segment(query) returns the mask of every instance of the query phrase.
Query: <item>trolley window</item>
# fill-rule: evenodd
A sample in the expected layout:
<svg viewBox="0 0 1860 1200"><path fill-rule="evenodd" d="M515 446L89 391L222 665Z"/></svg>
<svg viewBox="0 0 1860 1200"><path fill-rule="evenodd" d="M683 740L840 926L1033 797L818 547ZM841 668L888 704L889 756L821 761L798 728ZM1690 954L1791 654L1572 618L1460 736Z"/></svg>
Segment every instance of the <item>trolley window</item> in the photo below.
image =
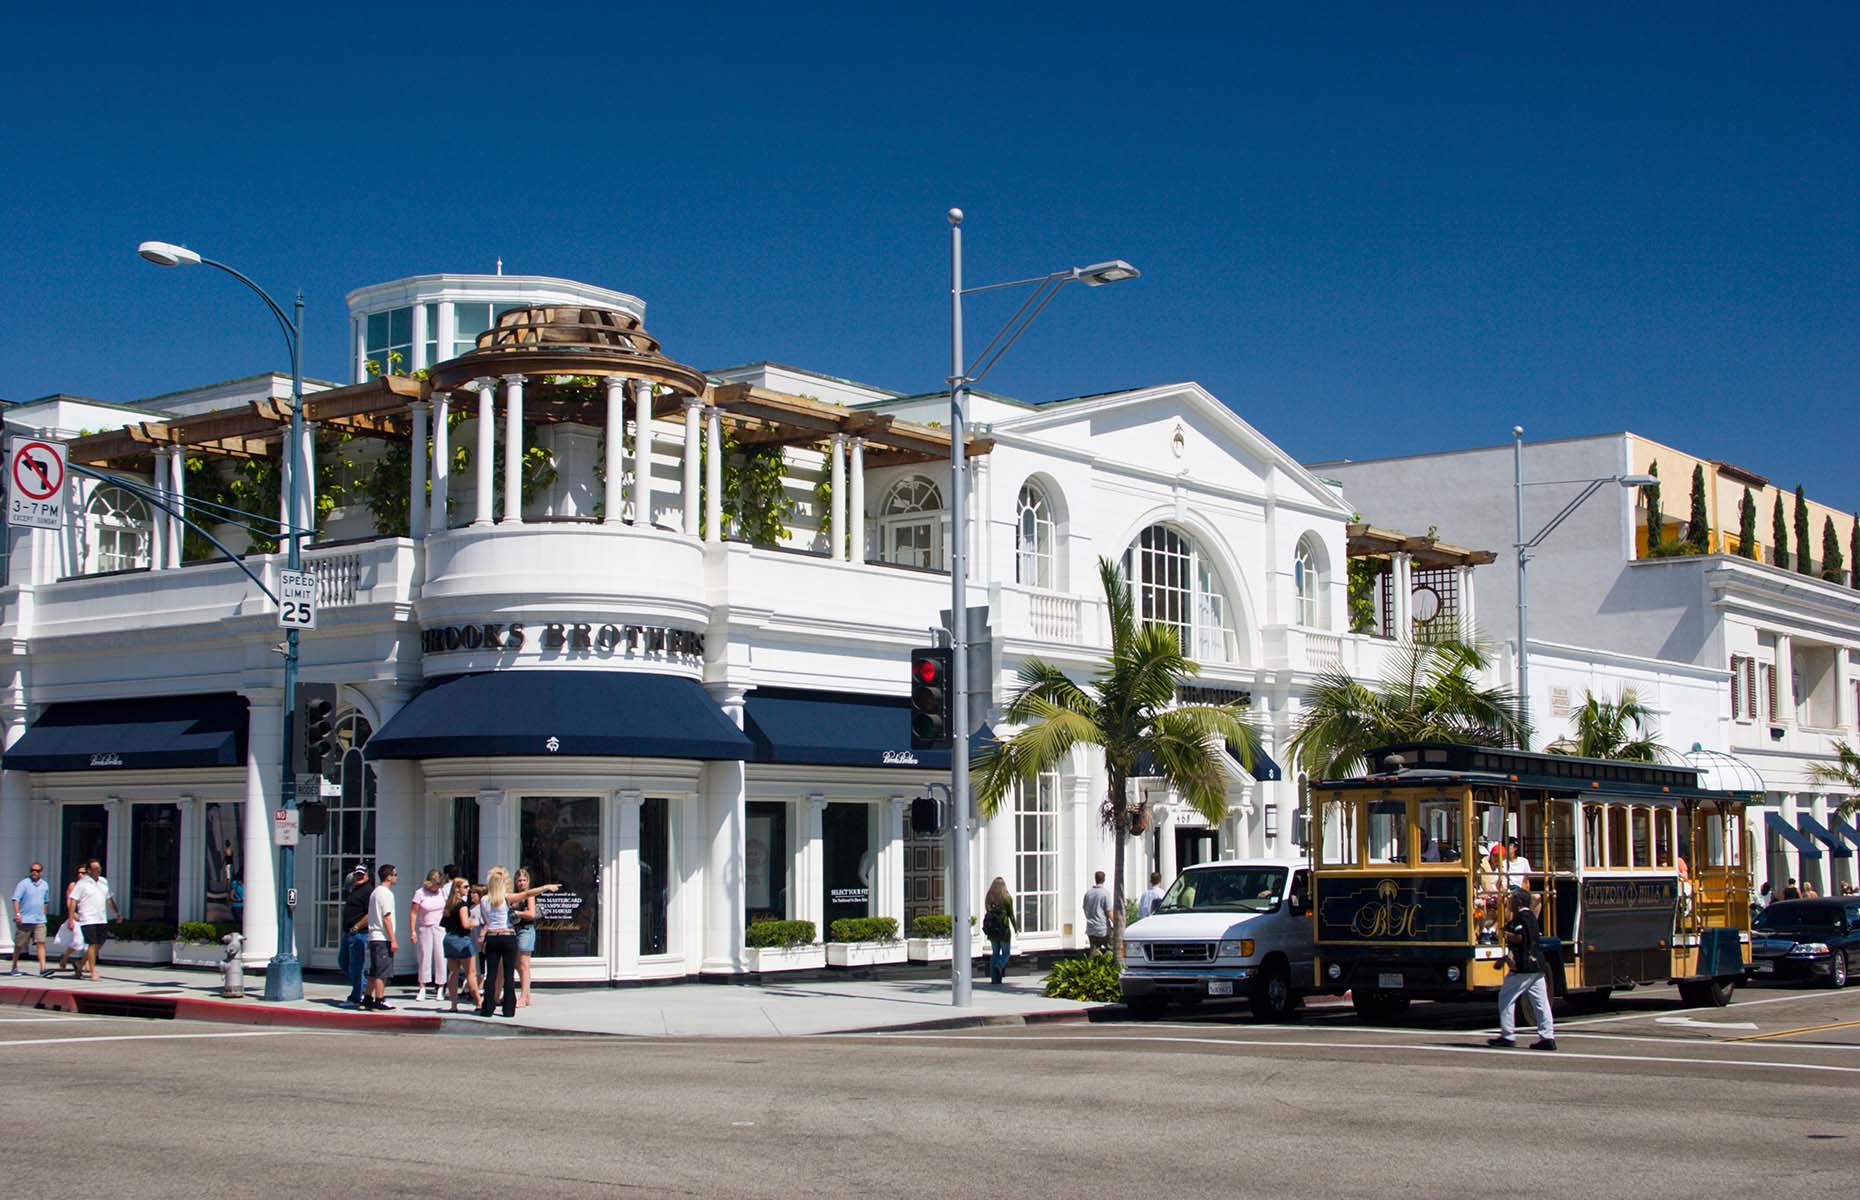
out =
<svg viewBox="0 0 1860 1200"><path fill-rule="evenodd" d="M1566 800L1552 800L1549 805L1549 833L1545 869L1556 872L1571 872L1576 868L1575 821L1576 804Z"/></svg>
<svg viewBox="0 0 1860 1200"><path fill-rule="evenodd" d="M1369 802L1367 817L1368 847L1368 862L1373 863L1405 863L1409 860L1408 847L1408 806L1406 800L1392 799L1380 799Z"/></svg>
<svg viewBox="0 0 1860 1200"><path fill-rule="evenodd" d="M1652 810L1643 806L1636 806L1631 810L1632 850L1632 858L1631 865L1636 868L1646 868L1652 866Z"/></svg>
<svg viewBox="0 0 1860 1200"><path fill-rule="evenodd" d="M1458 800L1430 799L1420 803L1421 863L1459 863L1463 857L1460 842L1460 819L1462 807Z"/></svg>
<svg viewBox="0 0 1860 1200"><path fill-rule="evenodd" d="M1672 809L1654 811L1654 865L1659 868L1670 869L1674 867L1674 836L1673 825L1675 814Z"/></svg>
<svg viewBox="0 0 1860 1200"><path fill-rule="evenodd" d="M1334 792L1329 799L1323 803L1319 831L1321 852L1319 861L1324 865L1337 866L1358 866L1357 805L1355 801Z"/></svg>
<svg viewBox="0 0 1860 1200"><path fill-rule="evenodd" d="M1606 809L1607 816L1606 861L1609 868L1628 868L1628 813L1625 806L1609 805Z"/></svg>
<svg viewBox="0 0 1860 1200"><path fill-rule="evenodd" d="M1583 828L1583 865L1587 868L1600 868L1604 860L1604 835L1603 806L1596 804L1584 804L1582 808Z"/></svg>

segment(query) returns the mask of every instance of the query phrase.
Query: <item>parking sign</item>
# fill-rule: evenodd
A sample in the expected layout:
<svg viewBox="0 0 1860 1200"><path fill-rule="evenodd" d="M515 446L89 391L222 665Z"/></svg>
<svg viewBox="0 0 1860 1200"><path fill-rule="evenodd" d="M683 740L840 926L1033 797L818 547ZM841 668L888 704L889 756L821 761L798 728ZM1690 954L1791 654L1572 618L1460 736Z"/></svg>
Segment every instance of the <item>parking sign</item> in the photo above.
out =
<svg viewBox="0 0 1860 1200"><path fill-rule="evenodd" d="M67 458L64 443L16 436L8 447L7 516L9 523L15 526L58 530L63 525Z"/></svg>
<svg viewBox="0 0 1860 1200"><path fill-rule="evenodd" d="M280 572L278 625L288 629L316 629L316 578L312 572L284 570Z"/></svg>

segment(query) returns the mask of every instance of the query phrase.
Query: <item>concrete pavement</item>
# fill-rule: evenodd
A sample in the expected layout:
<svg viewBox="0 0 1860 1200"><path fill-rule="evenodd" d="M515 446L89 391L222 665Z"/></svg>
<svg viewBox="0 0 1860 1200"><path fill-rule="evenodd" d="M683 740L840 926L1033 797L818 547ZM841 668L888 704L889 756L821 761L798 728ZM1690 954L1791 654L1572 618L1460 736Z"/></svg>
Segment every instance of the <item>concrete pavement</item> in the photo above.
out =
<svg viewBox="0 0 1860 1200"><path fill-rule="evenodd" d="M101 983L75 979L67 972L45 980L36 975L0 976L0 1003L52 1010L249 1024L413 1032L510 1032L595 1034L640 1037L756 1037L1083 1020L1099 1006L1041 996L1041 975L1012 976L999 989L982 981L974 989L971 1009L951 1007L947 978L832 979L736 985L691 984L614 988L546 988L534 990L534 1003L511 1018L479 1018L465 1003L455 1015L445 1001L416 1001L413 988L398 985L388 990L393 1013L360 1013L338 1007L348 985L321 977L305 979L305 1000L288 1003L262 1002L263 978L248 976L246 1001L220 1000L218 975L193 968L104 965Z"/></svg>

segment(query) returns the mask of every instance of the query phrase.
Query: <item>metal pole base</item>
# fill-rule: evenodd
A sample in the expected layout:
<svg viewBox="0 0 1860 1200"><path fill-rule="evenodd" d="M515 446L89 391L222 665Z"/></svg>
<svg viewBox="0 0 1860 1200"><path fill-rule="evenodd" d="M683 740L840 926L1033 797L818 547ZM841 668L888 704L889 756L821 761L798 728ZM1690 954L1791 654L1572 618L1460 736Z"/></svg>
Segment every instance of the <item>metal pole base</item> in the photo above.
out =
<svg viewBox="0 0 1860 1200"><path fill-rule="evenodd" d="M266 970L263 998L267 1001L292 1001L304 999L301 961L295 954L279 954L272 958Z"/></svg>

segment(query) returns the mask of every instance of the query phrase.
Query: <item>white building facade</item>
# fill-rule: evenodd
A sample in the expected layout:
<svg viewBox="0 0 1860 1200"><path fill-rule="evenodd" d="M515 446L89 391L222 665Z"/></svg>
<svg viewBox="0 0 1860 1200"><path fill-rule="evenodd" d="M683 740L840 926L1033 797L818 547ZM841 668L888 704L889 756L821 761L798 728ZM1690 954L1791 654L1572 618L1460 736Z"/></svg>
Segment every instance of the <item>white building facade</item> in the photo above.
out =
<svg viewBox="0 0 1860 1200"><path fill-rule="evenodd" d="M305 835L296 855L297 950L311 969L334 966L341 883L353 863L395 863L409 885L445 864L477 879L497 863L564 885L543 913L534 970L541 981L635 981L750 972L745 926L767 917L812 920L824 940L836 918L947 912L947 837L909 834L907 804L946 771L948 754L909 748L906 662L949 607L947 397L911 397L771 363L700 374L659 354L637 297L557 279L430 275L352 293L354 380L306 401L326 496L303 558L318 582L319 626L302 637L301 679L336 688L335 749L321 765L326 832ZM276 606L230 561L190 545L157 504L86 479L77 508L118 504L111 537L13 529L0 620L6 754L0 802L0 872L101 856L132 918L230 920L229 880L241 879L249 959L273 955L280 887L268 828L285 756ZM1245 700L1279 763L1306 689L1329 667L1377 675L1386 642L1344 631L1346 504L1200 386L1177 384L1036 405L977 395L971 408L971 605L988 609L993 695L1005 696L1019 664L1037 655L1087 679L1109 647L1096 560L1123 561L1144 616L1176 626L1202 671L1194 699ZM1103 763L1081 753L974 831L971 910L997 874L1018 895L1023 951L1083 947L1078 897L1113 853L1099 820ZM276 451L283 431L274 376L263 376L205 402L186 393L77 422L57 406L15 409L9 422L49 434L107 427L73 450L179 503L209 457L221 473ZM1229 816L1216 827L1144 780L1157 825L1132 845L1129 879L1215 856L1299 858L1299 783L1273 761L1229 766ZM773 452L786 531L745 541L736 468ZM283 555L251 552L243 563L274 588ZM403 508L384 519L381 480L398 479Z"/></svg>

